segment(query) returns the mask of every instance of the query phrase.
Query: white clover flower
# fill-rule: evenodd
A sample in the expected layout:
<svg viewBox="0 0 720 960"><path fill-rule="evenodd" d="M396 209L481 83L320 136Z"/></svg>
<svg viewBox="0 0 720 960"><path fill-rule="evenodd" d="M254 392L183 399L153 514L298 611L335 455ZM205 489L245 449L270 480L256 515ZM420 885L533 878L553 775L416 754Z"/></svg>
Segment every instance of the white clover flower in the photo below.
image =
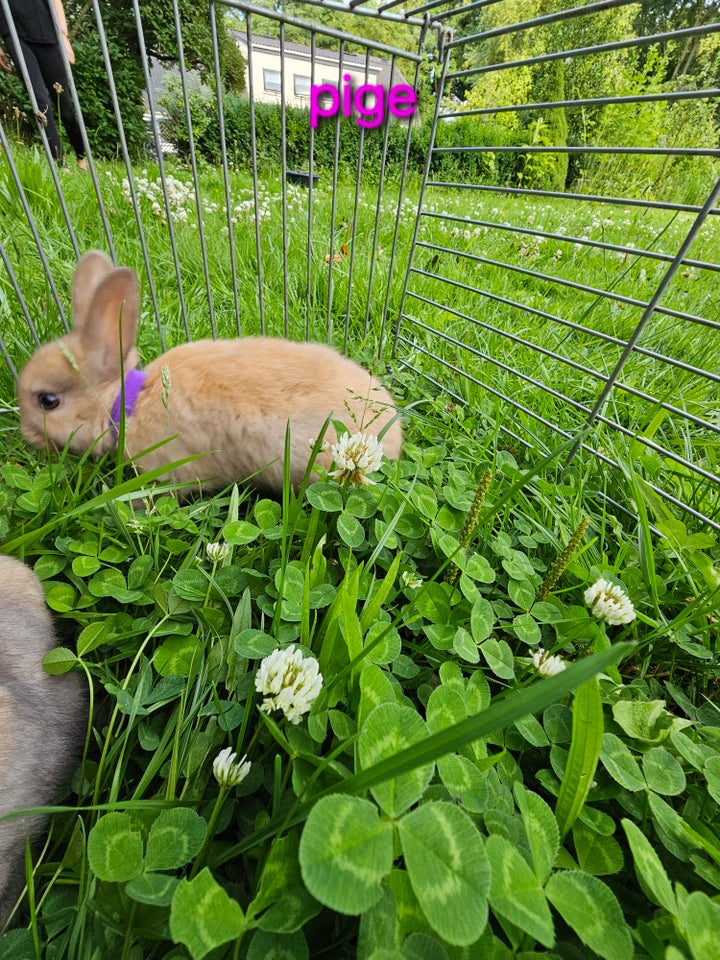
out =
<svg viewBox="0 0 720 960"><path fill-rule="evenodd" d="M247 776L251 767L251 763L245 755L237 762L237 753L233 751L231 747L227 747L220 752L213 762L213 773L221 787L233 787L239 785Z"/></svg>
<svg viewBox="0 0 720 960"><path fill-rule="evenodd" d="M543 676L550 677L562 672L566 669L566 664L560 656L548 654L543 648L538 648L532 655L533 664L538 673Z"/></svg>
<svg viewBox="0 0 720 960"><path fill-rule="evenodd" d="M584 592L584 600L594 616L611 625L617 625L631 622L636 616L632 602L620 587L607 580L601 578Z"/></svg>
<svg viewBox="0 0 720 960"><path fill-rule="evenodd" d="M220 562L229 556L230 552L230 548L229 544L222 542L216 542L214 543L208 543L205 548L207 557L214 563Z"/></svg>
<svg viewBox="0 0 720 960"><path fill-rule="evenodd" d="M319 671L318 662L314 657L303 658L301 650L295 644L282 649L276 650L262 660L255 678L255 686L257 691L265 696L260 709L268 713L274 710L281 710L292 724L298 724L302 716L309 712L320 692L323 684L323 678Z"/></svg>
<svg viewBox="0 0 720 960"><path fill-rule="evenodd" d="M413 571L407 570L401 574L401 580L405 587L409 589L417 589L421 587L423 583L422 578L418 577Z"/></svg>
<svg viewBox="0 0 720 960"><path fill-rule="evenodd" d="M374 484L367 477L367 473L372 473L380 468L383 457L383 448L375 436L358 433L351 436L346 432L332 448L332 456L337 469L331 472L328 476L351 483Z"/></svg>
<svg viewBox="0 0 720 960"><path fill-rule="evenodd" d="M319 452L324 452L328 450L330 445L328 441L323 440L319 447ZM311 451L314 449L316 442L316 438L308 438L308 444Z"/></svg>

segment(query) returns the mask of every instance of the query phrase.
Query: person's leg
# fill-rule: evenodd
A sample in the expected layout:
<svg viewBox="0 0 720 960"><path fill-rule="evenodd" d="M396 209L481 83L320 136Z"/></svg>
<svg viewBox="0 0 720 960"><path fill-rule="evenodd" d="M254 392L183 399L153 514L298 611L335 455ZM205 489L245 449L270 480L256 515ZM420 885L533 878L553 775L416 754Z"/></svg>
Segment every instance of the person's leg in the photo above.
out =
<svg viewBox="0 0 720 960"><path fill-rule="evenodd" d="M63 124L73 148L79 160L85 157L85 151L80 126L75 112L70 90L70 80L67 74L61 51L57 45L39 45L35 44L33 48L43 77L51 96L56 97L56 101L59 105L60 113Z"/></svg>
<svg viewBox="0 0 720 960"><path fill-rule="evenodd" d="M52 104L43 77L40 65L32 47L20 40L21 51L39 110L46 117L44 127L52 155L56 160L61 161L63 156L61 143L56 125ZM20 65L20 56L9 36L6 40L9 53L15 63L18 74L22 77Z"/></svg>

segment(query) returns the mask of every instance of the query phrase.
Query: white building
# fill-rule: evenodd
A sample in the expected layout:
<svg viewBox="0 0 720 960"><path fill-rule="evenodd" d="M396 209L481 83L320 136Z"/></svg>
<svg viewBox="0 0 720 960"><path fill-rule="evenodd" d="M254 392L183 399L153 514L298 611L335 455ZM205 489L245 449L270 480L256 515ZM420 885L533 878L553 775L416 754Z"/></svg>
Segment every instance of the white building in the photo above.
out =
<svg viewBox="0 0 720 960"><path fill-rule="evenodd" d="M283 43L284 65L281 61L280 39L257 35L251 35L251 50L248 51L247 33L231 31L248 65L246 77L248 95L252 84L253 96L256 102L280 103L284 92L285 101L288 106L309 108L311 84L328 84L340 89L344 83L344 75L349 73L353 88L363 84L381 85L387 90L394 85L407 82L397 68L391 73L390 60L362 54L344 52L341 64L339 51L316 47L313 60L311 46L287 41ZM253 71L250 78L250 63Z"/></svg>

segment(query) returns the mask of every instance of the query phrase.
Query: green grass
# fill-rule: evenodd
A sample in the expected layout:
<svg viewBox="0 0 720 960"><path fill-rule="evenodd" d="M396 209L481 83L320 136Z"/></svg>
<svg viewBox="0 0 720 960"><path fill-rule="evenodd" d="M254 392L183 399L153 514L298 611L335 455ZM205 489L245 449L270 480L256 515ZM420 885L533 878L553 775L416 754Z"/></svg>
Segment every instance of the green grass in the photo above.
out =
<svg viewBox="0 0 720 960"><path fill-rule="evenodd" d="M591 404L598 388L590 379L457 316L467 313L606 372L617 349L457 286L475 287L625 337L638 311L472 261L468 252L638 297L650 295L658 276L616 256L552 240L540 245L481 229L477 236L452 236L452 222L423 218L420 238L458 252L422 251L411 289L455 312L408 299L405 312L463 342L446 346L404 320L401 331L437 357L403 346L376 356L387 286L389 333L399 307L416 190L404 200L397 259L389 272L397 199L389 190L383 201L372 285L374 198L364 192L352 245L353 187L340 184L334 228L325 184L315 196L309 301L304 193L293 194L288 251L288 333L332 339L383 372L407 411L405 456L383 466L374 486L347 489L330 478L274 501L237 488L183 504L126 466L28 450L11 411L0 419L0 549L23 558L41 577L62 643L50 669L83 671L92 693L88 745L70 792L27 871L35 893L17 912L18 928L0 938L2 957L94 958L447 957L597 956L712 958L720 909L718 646L718 549L712 534L671 511L646 484L666 475L641 446L607 430L593 439L624 466L617 475L583 453L564 469L570 445L437 362L439 357L521 400L572 433L582 421L559 401L466 354L471 345ZM260 710L254 679L262 657L291 642L319 660L324 691L299 725ZM3 237L42 339L60 332L57 312L5 175L0 205L16 219ZM21 151L17 159L64 304L75 258L41 161ZM436 211L583 233L572 207L438 194L428 198ZM717 462L714 439L633 397L612 397L611 416L708 466ZM142 196L143 222L167 347L185 338L166 226ZM188 322L193 338L210 334L209 312L191 201L175 224ZM266 332L284 333L283 246L277 184L271 184L262 231ZM205 207L206 247L218 333L235 333L235 304L222 211ZM687 218L656 213L589 230L673 253L687 227ZM242 331L259 331L254 225L241 208L235 238ZM143 264L117 165L99 172L120 263ZM582 593L601 576L623 585L638 614L630 624L610 627L590 614ZM81 249L105 245L89 180L73 173L62 178ZM660 318L649 327L647 343L712 369L710 346L676 321ZM711 284L700 271L672 289L668 304L714 318ZM11 293L3 286L2 332L18 367L34 347ZM679 381L643 357L622 376L636 388L671 396ZM239 787L222 787L212 774L213 759L228 745L253 764ZM585 516L590 522L542 602L535 595ZM564 659L569 668L553 678L538 677L531 656L540 647ZM145 280L142 356L157 355L158 338ZM713 396L698 377L684 395L704 417L712 413ZM679 474L684 496L709 513L714 493ZM203 203L223 202L217 171L201 170ZM14 406L13 379L0 368L0 406ZM510 442L501 425L537 438L536 448ZM456 400L409 371L408 363L447 385ZM715 226L711 224L693 254L711 257ZM247 199L249 183L232 177L238 207ZM218 560L206 552L212 542L228 545ZM613 511L604 493L630 511Z"/></svg>

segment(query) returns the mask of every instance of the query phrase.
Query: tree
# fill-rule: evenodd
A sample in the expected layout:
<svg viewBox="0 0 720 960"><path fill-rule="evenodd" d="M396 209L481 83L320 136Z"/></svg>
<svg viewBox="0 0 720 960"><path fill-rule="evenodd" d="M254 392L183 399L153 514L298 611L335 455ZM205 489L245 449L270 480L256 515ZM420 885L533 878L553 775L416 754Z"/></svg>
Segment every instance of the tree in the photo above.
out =
<svg viewBox="0 0 720 960"><path fill-rule="evenodd" d="M93 154L104 156L116 155L120 148L117 124L113 111L109 80L100 41L101 35L90 0L64 0L69 30L76 56L73 74ZM125 136L131 155L138 155L145 146L147 135L144 99L145 81L141 57L141 44L132 5L111 0L99 0L102 28L106 41ZM207 7L192 0L177 0L186 67L196 69L205 79L213 74L212 38ZM171 64L179 62L172 0L144 0L140 6L142 34L148 58ZM219 17L218 30L222 79L225 87L236 91L244 88L244 63L241 53L227 32L227 17ZM25 97L15 77L0 85L0 109L6 118L15 118L14 106ZM28 125L25 132L34 134L34 127Z"/></svg>
<svg viewBox="0 0 720 960"><path fill-rule="evenodd" d="M416 53L418 42L418 28L393 21L341 11L333 8L325 8L292 0L260 0L261 4L268 6L274 11L347 34L359 36L368 41L373 41ZM279 36L280 22L274 19L262 19L254 14L253 31L266 36ZM308 31L304 28L286 25L284 32L286 40L308 44ZM340 40L322 35L319 44L328 49L339 49ZM346 50L365 52L365 47L356 44L346 43Z"/></svg>
<svg viewBox="0 0 720 960"><path fill-rule="evenodd" d="M641 7L636 19L636 26L639 34L652 34L702 26L718 22L720 18L720 0L643 0ZM678 42L666 42L663 46L663 51L668 57L667 80L675 80L684 75L694 75L703 69L702 58L703 47L707 45L709 39L699 35L683 38ZM720 71L716 71L715 80L720 75Z"/></svg>

